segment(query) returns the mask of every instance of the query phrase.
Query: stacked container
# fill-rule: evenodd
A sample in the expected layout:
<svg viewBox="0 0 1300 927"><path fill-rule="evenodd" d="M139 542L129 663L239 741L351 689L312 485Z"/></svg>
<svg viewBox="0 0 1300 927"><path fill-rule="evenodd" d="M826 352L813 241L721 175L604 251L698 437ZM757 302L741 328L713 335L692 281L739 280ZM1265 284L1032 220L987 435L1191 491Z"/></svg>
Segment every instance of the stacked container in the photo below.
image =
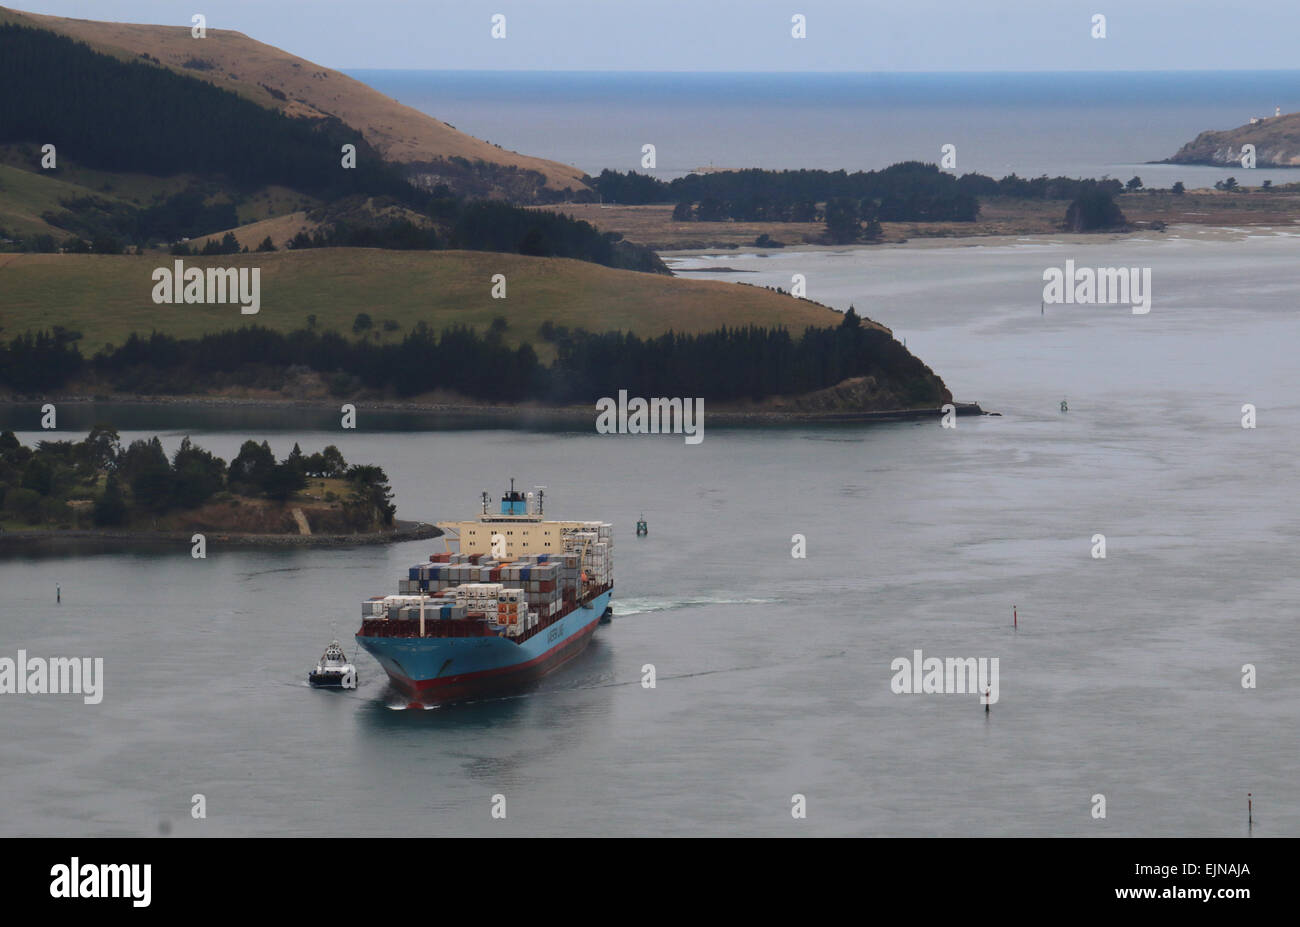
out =
<svg viewBox="0 0 1300 927"><path fill-rule="evenodd" d="M399 582L399 591L411 593L423 592L436 593L467 583L498 582L502 579L499 561L483 557L476 565L469 562L442 561L420 564L410 568L407 579ZM451 558L461 555L439 555Z"/></svg>
<svg viewBox="0 0 1300 927"><path fill-rule="evenodd" d="M517 628L519 631L526 630L528 626L527 622L528 610L525 600L524 590L516 588L502 588L497 597L497 619L500 624Z"/></svg>
<svg viewBox="0 0 1300 927"><path fill-rule="evenodd" d="M548 618L558 613L562 607L561 572L561 564L555 561L535 563L523 569L523 587L530 607L537 611L544 618Z"/></svg>
<svg viewBox="0 0 1300 927"><path fill-rule="evenodd" d="M592 565L598 585L606 585L612 582L612 564L614 540L612 526L608 523L599 523L597 527L597 541L592 552Z"/></svg>
<svg viewBox="0 0 1300 927"><path fill-rule="evenodd" d="M389 618L402 620L419 617L421 597L425 597L425 619L464 619L470 615L486 617L484 631L517 636L549 620L576 603L589 588L612 584L614 537L611 524L593 521L561 524L558 532L560 552L521 554L510 560L499 560L486 553L472 554L446 552L429 555L428 561L410 566L398 584L398 596L371 597L362 603L363 619Z"/></svg>
<svg viewBox="0 0 1300 927"><path fill-rule="evenodd" d="M498 597L503 587L500 583L484 583L472 582L459 585L455 591L457 605L465 606L469 613L480 612L490 618L495 618L498 613Z"/></svg>
<svg viewBox="0 0 1300 927"><path fill-rule="evenodd" d="M565 532L564 538L565 556L577 555L581 557L580 570L585 573L588 583L603 586L612 582L612 561L613 539L612 526L606 523L590 522L583 524L582 528Z"/></svg>

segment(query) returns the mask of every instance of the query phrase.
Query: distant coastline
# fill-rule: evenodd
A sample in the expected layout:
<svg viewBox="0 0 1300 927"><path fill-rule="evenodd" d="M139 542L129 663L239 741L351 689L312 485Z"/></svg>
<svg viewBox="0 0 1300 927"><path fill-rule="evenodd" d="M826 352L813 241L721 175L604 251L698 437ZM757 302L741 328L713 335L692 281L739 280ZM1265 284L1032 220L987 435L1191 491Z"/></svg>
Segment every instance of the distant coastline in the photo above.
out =
<svg viewBox="0 0 1300 927"><path fill-rule="evenodd" d="M0 555L13 554L16 548L33 552L47 552L70 547L82 547L111 542L115 548L123 545L152 548L170 546L188 549L192 542L194 532L133 530L119 528L105 529L66 529L51 528L0 531ZM430 523L397 520L392 530L366 533L305 535L210 532L205 536L210 551L229 547L271 549L342 548L366 545L395 543L440 537L443 532Z"/></svg>
<svg viewBox="0 0 1300 927"><path fill-rule="evenodd" d="M339 402L353 402L360 412L371 411L424 413L447 417L449 427L486 423L505 428L552 427L577 427L593 429L597 413L594 406L520 406L346 398L337 400L254 397L136 396L111 397L43 396L38 399L0 398L0 408L38 405L47 401L64 406L92 406L98 404L123 404L179 408L282 410L297 409L337 414ZM942 408L908 408L875 410L817 411L770 408L716 408L705 406L707 426L737 427L811 424L891 422L937 418L943 414ZM955 414L962 416L989 414L976 402L954 402Z"/></svg>
<svg viewBox="0 0 1300 927"><path fill-rule="evenodd" d="M980 243L1001 238L1057 238L1065 236L1081 242L1121 235L1194 230L1199 237L1223 229L1266 226L1293 227L1300 212L1300 190L1289 184L1287 189L1246 188L1232 192L1209 189L1189 189L1181 195L1162 188L1123 193L1114 199L1133 228L1128 232L1071 233L1062 229L1069 201L993 197L982 199L979 218L972 222L883 222L880 241L826 244L824 222L674 222L671 205L624 206L565 204L558 208L600 228L652 248L665 261L684 252L793 252L878 248L888 246L941 246L946 242ZM757 239L764 235L781 246L773 248L757 245ZM1239 183L1250 178L1248 170L1235 173Z"/></svg>

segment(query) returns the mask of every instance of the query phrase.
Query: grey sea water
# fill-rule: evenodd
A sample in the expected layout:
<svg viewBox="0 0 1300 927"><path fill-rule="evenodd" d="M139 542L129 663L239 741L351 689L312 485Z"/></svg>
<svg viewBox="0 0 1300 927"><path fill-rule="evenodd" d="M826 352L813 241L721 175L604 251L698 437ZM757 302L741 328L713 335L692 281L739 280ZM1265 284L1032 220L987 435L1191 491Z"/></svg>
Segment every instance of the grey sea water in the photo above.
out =
<svg viewBox="0 0 1300 927"><path fill-rule="evenodd" d="M754 268L731 278L788 288L791 273L805 273L812 297L887 323L964 398L1003 414L957 422L756 430L709 428L699 447L677 438L558 432L413 431L362 410L358 433L295 419L227 418L132 420L124 441L163 429L169 452L186 433L229 460L245 436L267 437L278 455L336 442L348 458L384 466L404 518L468 518L482 489L496 493L510 477L547 487L550 514L615 522L615 615L583 656L523 696L437 710L401 710L364 651L356 693L313 692L304 677L332 636L350 643L362 597L386 590L439 542L340 551L171 553L112 551L0 561L0 655L103 656L108 680L100 706L72 697L0 696L0 834L131 834L226 835L678 834L847 835L1246 835L1245 793L1254 793L1256 836L1300 834L1300 796L1295 777L1300 700L1296 627L1297 443L1295 271L1300 239L1261 235L1237 242L1166 239L684 257L677 266ZM1086 266L1151 266L1155 298L1147 316L1108 306L1040 307L1043 269L1069 259ZM1001 697L986 716L975 695L894 695L890 662L920 649L926 656L999 658ZM121 410L66 410L63 438ZM5 413L27 443L39 439L36 408ZM1242 404L1258 406L1258 428L1240 427ZM192 795L206 795L207 819L190 818ZM808 819L791 819L794 794L807 796ZM807 536L807 559L791 558L793 534ZM1090 556L1095 533L1107 536L1107 559ZM1107 796L1106 820L1089 815L1095 794ZM1258 688L1242 689L1245 663L1258 668ZM496 794L507 797L507 819L490 817ZM640 685L646 663L657 670L657 688ZM633 537L643 511L651 534Z"/></svg>

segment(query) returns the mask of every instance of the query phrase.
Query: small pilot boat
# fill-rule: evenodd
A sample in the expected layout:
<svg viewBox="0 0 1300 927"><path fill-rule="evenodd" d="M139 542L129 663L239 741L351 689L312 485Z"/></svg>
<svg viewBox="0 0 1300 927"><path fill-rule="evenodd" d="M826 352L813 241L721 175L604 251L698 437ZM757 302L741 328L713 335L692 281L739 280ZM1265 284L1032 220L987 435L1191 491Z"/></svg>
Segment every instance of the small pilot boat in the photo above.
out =
<svg viewBox="0 0 1300 927"><path fill-rule="evenodd" d="M329 646L321 658L315 670L309 673L309 682L312 686L353 689L357 686L356 668L347 658L339 641L335 640Z"/></svg>

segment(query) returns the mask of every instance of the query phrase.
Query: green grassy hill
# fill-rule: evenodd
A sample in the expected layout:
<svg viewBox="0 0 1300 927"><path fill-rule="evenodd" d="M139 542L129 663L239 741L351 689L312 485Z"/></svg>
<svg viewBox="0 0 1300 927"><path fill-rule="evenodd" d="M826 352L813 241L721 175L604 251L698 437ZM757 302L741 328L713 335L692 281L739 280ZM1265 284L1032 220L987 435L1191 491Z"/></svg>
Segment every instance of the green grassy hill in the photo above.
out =
<svg viewBox="0 0 1300 927"><path fill-rule="evenodd" d="M129 208L146 207L189 188L198 178L183 173L168 177L94 170L78 164L61 153L58 170L39 170L40 152L36 145L0 145L0 227L19 238L43 234L51 235L60 243L73 234L69 229L52 225L43 216L67 212L70 203L90 198ZM301 225L302 210L320 205L319 200L283 187L269 186L251 192L242 197L237 209L239 219L249 225L281 217L286 228L297 218L296 232ZM213 197L224 196L220 190L214 190ZM259 237L252 241L251 248L261 241Z"/></svg>
<svg viewBox="0 0 1300 927"><path fill-rule="evenodd" d="M0 162L0 227L17 236L48 234L60 241L68 237L69 233L48 223L42 216L49 212L57 213L67 209L63 202L93 195L116 202L119 198L111 193L97 191L59 177L52 173L44 174L18 169Z"/></svg>
<svg viewBox="0 0 1300 927"><path fill-rule="evenodd" d="M185 338L250 324L286 331L307 327L309 315L316 315L318 329L350 333L357 313L369 313L381 339L398 340L421 320L437 330L457 323L485 329L496 315L508 319L507 340L543 346L537 329L543 322L595 331L622 329L647 337L667 331L700 332L724 326L785 326L797 335L807 326L839 325L842 315L831 309L760 288L713 281L696 281L614 269L574 260L464 251L424 252L345 248L183 258L185 266L261 268L261 312L242 316L237 305L154 305L152 271L178 259L160 255L0 254L0 338L56 324L82 332L82 354L93 354L107 343L120 345L131 332L159 331ZM491 299L492 276L506 275L507 299ZM400 330L384 334L381 323L391 318Z"/></svg>

